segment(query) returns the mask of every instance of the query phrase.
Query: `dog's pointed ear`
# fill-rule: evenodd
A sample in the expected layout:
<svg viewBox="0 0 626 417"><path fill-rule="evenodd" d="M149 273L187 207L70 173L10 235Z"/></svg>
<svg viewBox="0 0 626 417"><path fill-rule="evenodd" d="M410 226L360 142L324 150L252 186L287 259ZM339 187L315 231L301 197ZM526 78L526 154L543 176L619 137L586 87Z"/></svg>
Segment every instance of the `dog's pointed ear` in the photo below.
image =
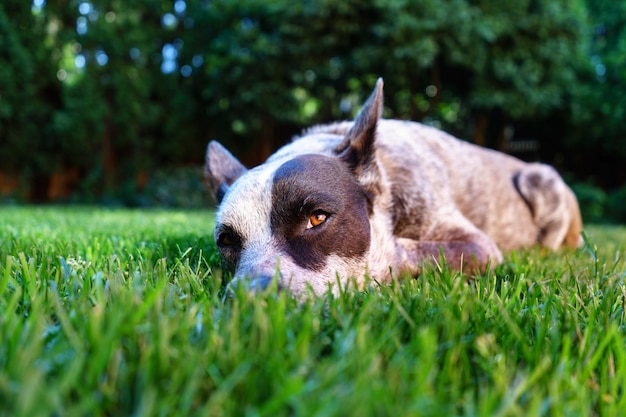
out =
<svg viewBox="0 0 626 417"><path fill-rule="evenodd" d="M229 187L242 175L248 170L225 148L218 142L213 140L209 143L207 148L204 174L205 182L210 192L217 202L220 203Z"/></svg>
<svg viewBox="0 0 626 417"><path fill-rule="evenodd" d="M376 134L378 121L382 115L383 105L383 81L380 77L376 83L375 88L356 118L354 124L347 134L344 140L335 150L340 159L347 163L350 168L356 172L360 171L359 167L367 165L373 160L375 148L374 145Z"/></svg>

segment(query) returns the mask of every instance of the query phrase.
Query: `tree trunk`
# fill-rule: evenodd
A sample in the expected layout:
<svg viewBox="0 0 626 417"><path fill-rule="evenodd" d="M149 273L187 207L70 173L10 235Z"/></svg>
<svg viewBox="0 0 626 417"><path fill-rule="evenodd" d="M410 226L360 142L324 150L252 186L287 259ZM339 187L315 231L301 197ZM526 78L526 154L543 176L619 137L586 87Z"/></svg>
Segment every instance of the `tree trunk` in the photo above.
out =
<svg viewBox="0 0 626 417"><path fill-rule="evenodd" d="M116 159L113 140L114 133L113 132L113 128L110 121L106 121L104 129L102 147L102 162L104 179L104 186L106 191L109 191L113 189L116 183Z"/></svg>
<svg viewBox="0 0 626 417"><path fill-rule="evenodd" d="M275 149L275 125L273 119L269 117L263 117L263 125L258 145L254 149L251 154L248 154L245 161L248 166L256 166L264 162L272 153Z"/></svg>
<svg viewBox="0 0 626 417"><path fill-rule="evenodd" d="M51 176L47 174L43 173L38 173L33 176L31 180L30 191L30 201L34 203L43 203L47 202L48 198L48 194Z"/></svg>
<svg viewBox="0 0 626 417"><path fill-rule="evenodd" d="M486 146L486 139L485 134L488 124L488 119L485 113L480 113L475 117L474 122L474 127L473 131L472 140L475 144L482 146Z"/></svg>

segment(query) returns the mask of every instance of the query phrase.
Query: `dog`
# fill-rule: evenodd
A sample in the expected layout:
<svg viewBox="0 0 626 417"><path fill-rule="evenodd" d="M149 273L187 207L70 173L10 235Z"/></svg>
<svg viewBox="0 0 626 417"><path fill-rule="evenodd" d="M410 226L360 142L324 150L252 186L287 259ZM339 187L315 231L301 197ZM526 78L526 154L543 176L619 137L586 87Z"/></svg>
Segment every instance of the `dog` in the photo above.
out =
<svg viewBox="0 0 626 417"><path fill-rule="evenodd" d="M409 273L419 275L426 262L438 261L442 253L450 268L475 275L503 261L502 251L539 245L555 250L562 246L576 247L581 244L582 221L576 197L553 167L537 163L527 163L508 155L460 140L438 129L414 122L382 119L383 99L383 81L379 78L373 92L353 122L340 122L312 127L273 154L261 165L248 171L232 154L216 141L208 143L204 179L219 205L216 215L215 242L227 266L234 271L232 286L244 284L252 290L263 290L271 284L300 296L310 291L318 295L351 282L361 285L367 276L388 283L393 274Z"/></svg>

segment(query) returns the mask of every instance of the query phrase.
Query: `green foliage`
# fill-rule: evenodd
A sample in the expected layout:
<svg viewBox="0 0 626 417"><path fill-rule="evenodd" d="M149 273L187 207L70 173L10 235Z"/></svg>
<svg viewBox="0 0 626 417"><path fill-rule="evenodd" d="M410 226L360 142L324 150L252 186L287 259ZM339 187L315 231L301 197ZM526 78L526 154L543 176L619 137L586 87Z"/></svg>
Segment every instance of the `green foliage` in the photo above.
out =
<svg viewBox="0 0 626 417"><path fill-rule="evenodd" d="M223 299L222 274L210 234L213 215L205 212L4 207L0 209L0 349L0 414L17 416L82 415L434 415L621 415L626 409L623 393L626 383L624 292L624 227L588 227L585 249L554 254L535 249L508 254L504 265L470 282L442 266L429 269L418 279L407 278L382 287L373 282L364 289L297 302L284 293L251 295L239 290L231 299Z"/></svg>
<svg viewBox="0 0 626 417"><path fill-rule="evenodd" d="M580 206L584 222L595 222L622 223L626 222L626 207L623 202L626 201L626 186L606 192L602 189L588 182L583 183L576 183L572 185L572 189L576 195Z"/></svg>
<svg viewBox="0 0 626 417"><path fill-rule="evenodd" d="M60 139L53 131L51 122L55 109L60 103L60 90L56 80L56 74L58 59L52 52L45 25L54 23L32 14L30 3L16 0L7 0L0 5L0 156L3 172L20 170L29 180L37 181L40 174L50 167L59 166L60 158L52 152L60 143ZM54 26L50 26L48 30L53 30Z"/></svg>
<svg viewBox="0 0 626 417"><path fill-rule="evenodd" d="M589 2L589 11L592 28L592 37L590 41L587 66L589 81L583 85L580 93L584 96L575 102L574 115L582 121L588 123L585 126L587 135L593 137L585 139L594 143L609 152L624 152L621 141L615 142L613 138L616 131L623 131L623 121L626 114L626 106L619 91L621 90L626 82L626 75L623 70L623 64L626 52L626 5L621 2L601 1ZM598 135L605 135L603 142L593 139L599 139ZM603 120L602 126L597 124L597 120Z"/></svg>
<svg viewBox="0 0 626 417"><path fill-rule="evenodd" d="M166 169L157 171L151 179L146 188L140 194L145 201L144 205L151 206L183 208L206 208L211 199L202 179L202 168L184 168Z"/></svg>
<svg viewBox="0 0 626 417"><path fill-rule="evenodd" d="M482 25L486 42L475 44L472 49L484 50L480 53L472 52L472 56L479 55L481 59L474 59L475 85L470 94L470 99L476 108L503 110L514 119L540 115L563 106L572 84L577 83L577 65L585 51L581 46L585 44L587 28L584 3L580 1L559 0L519 1L505 8L499 7L500 3L487 0L478 4L481 13L477 20L477 25Z"/></svg>
<svg viewBox="0 0 626 417"><path fill-rule="evenodd" d="M588 183L580 183L572 185L572 189L577 197L584 221L589 222L599 222L605 218L606 193L602 190Z"/></svg>
<svg viewBox="0 0 626 417"><path fill-rule="evenodd" d="M425 121L487 145L503 147L503 133L508 125L531 130L540 142L544 160L557 159L553 148L567 155L565 169L575 170L582 178L595 174L604 187L618 187L626 179L612 174L609 168L626 158L620 145L624 117L623 84L623 6L620 2L572 0L517 1L513 4L484 0L420 0L314 1L214 0L209 2L135 1L48 1L40 8L35 3L11 0L0 5L0 156L4 162L0 171L20 176L27 186L26 197L46 199L53 174L73 172L78 179L67 187L81 196L86 187L98 198L121 192L115 189L170 166L201 165L207 140L218 138L251 166L310 124L353 117L378 76L386 79L386 116ZM590 161L580 162L581 149ZM609 157L611 164L599 164ZM556 129L551 121L561 121Z"/></svg>
<svg viewBox="0 0 626 417"><path fill-rule="evenodd" d="M606 211L607 215L606 217L614 222L624 224L622 223L626 223L626 205L624 205L624 201L626 201L626 186L623 187L608 193L607 197L606 206Z"/></svg>
<svg viewBox="0 0 626 417"><path fill-rule="evenodd" d="M626 156L626 150L622 141L626 117L626 101L622 92L626 87L626 73L623 68L626 57L626 3L600 0L587 2L590 26L589 32L590 38L587 44L585 60L581 64L581 80L572 90L573 98L570 104L571 111L567 115L571 120L564 145L574 157L578 157L577 169L581 176L593 176L599 185L606 189L618 188L624 185L626 177L618 168Z"/></svg>

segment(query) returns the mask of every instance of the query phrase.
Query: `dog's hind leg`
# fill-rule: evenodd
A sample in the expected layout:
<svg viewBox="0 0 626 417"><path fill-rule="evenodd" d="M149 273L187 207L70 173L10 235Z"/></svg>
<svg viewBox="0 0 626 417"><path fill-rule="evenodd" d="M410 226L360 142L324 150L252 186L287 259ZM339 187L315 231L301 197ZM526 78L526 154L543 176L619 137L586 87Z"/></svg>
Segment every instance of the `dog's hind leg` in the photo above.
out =
<svg viewBox="0 0 626 417"><path fill-rule="evenodd" d="M514 178L514 183L517 189L528 205L532 213L534 221L539 231L537 238L537 242L544 246L555 250L564 244L575 247L580 245L582 241L580 234L582 230L582 222L577 201L573 193L554 169L548 165L533 163L521 170Z"/></svg>

